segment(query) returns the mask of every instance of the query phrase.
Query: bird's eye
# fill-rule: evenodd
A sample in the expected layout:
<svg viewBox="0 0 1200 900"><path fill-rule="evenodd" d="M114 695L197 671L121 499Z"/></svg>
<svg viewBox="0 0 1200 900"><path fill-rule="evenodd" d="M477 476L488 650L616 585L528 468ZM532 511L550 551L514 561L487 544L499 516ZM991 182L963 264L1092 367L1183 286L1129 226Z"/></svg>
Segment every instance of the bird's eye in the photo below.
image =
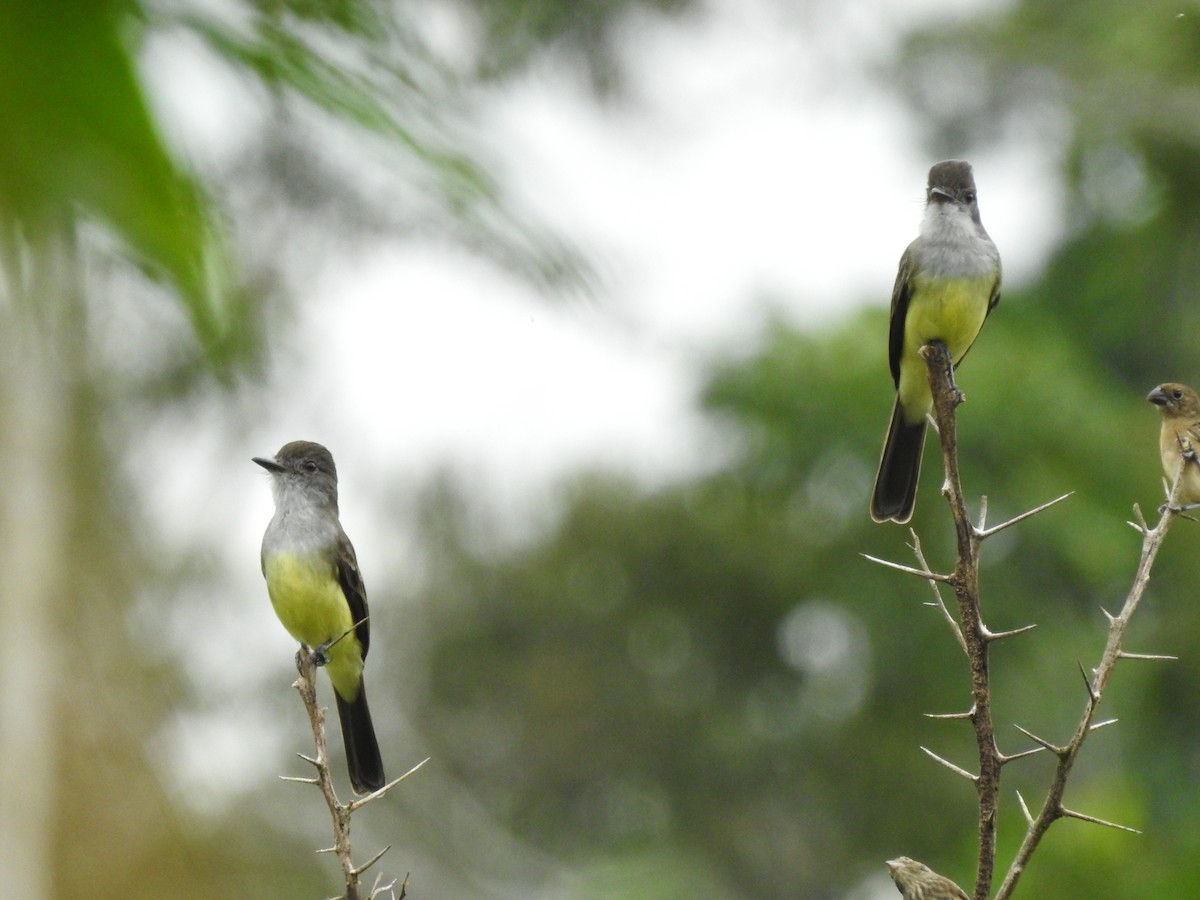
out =
<svg viewBox="0 0 1200 900"><path fill-rule="evenodd" d="M1172 391L1172 395L1173 399L1178 400L1182 399L1182 392L1177 389Z"/></svg>
<svg viewBox="0 0 1200 900"><path fill-rule="evenodd" d="M315 462L309 460L304 463L303 466L304 471L309 474L315 474L318 468Z"/></svg>
<svg viewBox="0 0 1200 900"><path fill-rule="evenodd" d="M964 193L964 198L966 202L970 203L974 203L976 200L976 196L977 196L975 191L968 191Z"/></svg>

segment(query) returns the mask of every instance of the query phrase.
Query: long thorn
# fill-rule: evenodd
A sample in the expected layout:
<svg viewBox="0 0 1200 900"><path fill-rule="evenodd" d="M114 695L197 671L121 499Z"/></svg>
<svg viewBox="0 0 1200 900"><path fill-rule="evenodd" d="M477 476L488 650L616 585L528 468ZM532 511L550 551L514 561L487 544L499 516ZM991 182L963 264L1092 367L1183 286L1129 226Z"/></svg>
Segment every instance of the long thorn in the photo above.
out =
<svg viewBox="0 0 1200 900"><path fill-rule="evenodd" d="M1106 827L1115 829L1135 834L1142 834L1140 830L1127 826L1105 820L1067 809L1062 806L1061 811L1062 816L1072 818Z"/></svg>
<svg viewBox="0 0 1200 900"><path fill-rule="evenodd" d="M1042 752L1046 749L1043 745L1028 750L1022 751L1009 755L1003 755L1000 760L1002 765Z"/></svg>
<svg viewBox="0 0 1200 900"><path fill-rule="evenodd" d="M900 572L913 575L925 579L944 582L951 582L951 576L922 570L874 557L868 554L863 553L859 554L869 561Z"/></svg>
<svg viewBox="0 0 1200 900"><path fill-rule="evenodd" d="M354 800L346 806L348 812L353 812L371 802L383 796L430 761L431 757L427 757L401 775L370 794Z"/></svg>
<svg viewBox="0 0 1200 900"><path fill-rule="evenodd" d="M1014 727L1027 737L1057 756L1063 756L1067 749L1060 747L1040 737L1018 724L1014 723Z"/></svg>
<svg viewBox="0 0 1200 900"><path fill-rule="evenodd" d="M1075 492L1069 492L1039 506L1018 515L1000 524L988 529L976 529L976 536L981 541L995 534L1044 511L1070 497Z"/></svg>
<svg viewBox="0 0 1200 900"><path fill-rule="evenodd" d="M922 746L920 749L937 762L943 765L959 775L974 783L978 781L978 776L946 760L927 748Z"/></svg>
<svg viewBox="0 0 1200 900"><path fill-rule="evenodd" d="M974 709L962 712L936 714L932 713L925 713L924 716L931 719L940 720L968 720L972 718L975 713Z"/></svg>
<svg viewBox="0 0 1200 900"><path fill-rule="evenodd" d="M983 635L984 639L990 642L997 641L1016 636L1032 630L1039 626L1035 623L1014 629L998 632L992 632L986 628L982 628Z"/></svg>
<svg viewBox="0 0 1200 900"><path fill-rule="evenodd" d="M1086 671L1081 661L1077 660L1078 667L1092 704L1098 703L1099 698L1095 691L1091 680L1088 676Z"/></svg>
<svg viewBox="0 0 1200 900"><path fill-rule="evenodd" d="M353 870L354 875L361 875L382 858L384 854L390 850L391 845L387 845L380 851L365 863Z"/></svg>
<svg viewBox="0 0 1200 900"><path fill-rule="evenodd" d="M1020 791L1015 791L1022 810L1028 824L1033 826L1034 819Z"/></svg>

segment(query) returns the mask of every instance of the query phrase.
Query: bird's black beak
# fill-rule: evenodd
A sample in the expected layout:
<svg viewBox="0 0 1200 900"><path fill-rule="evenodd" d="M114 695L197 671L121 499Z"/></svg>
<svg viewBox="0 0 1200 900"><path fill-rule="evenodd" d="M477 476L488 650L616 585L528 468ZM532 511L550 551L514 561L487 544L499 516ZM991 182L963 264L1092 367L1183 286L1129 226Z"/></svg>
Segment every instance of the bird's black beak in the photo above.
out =
<svg viewBox="0 0 1200 900"><path fill-rule="evenodd" d="M252 461L261 466L269 472L273 473L284 472L284 467L272 459L257 457L253 457Z"/></svg>
<svg viewBox="0 0 1200 900"><path fill-rule="evenodd" d="M929 198L931 201L944 202L953 201L954 199L951 193L940 187L931 187L929 190Z"/></svg>
<svg viewBox="0 0 1200 900"><path fill-rule="evenodd" d="M1157 406L1165 406L1168 401L1168 395L1159 387L1157 387L1149 393L1146 398L1147 401Z"/></svg>

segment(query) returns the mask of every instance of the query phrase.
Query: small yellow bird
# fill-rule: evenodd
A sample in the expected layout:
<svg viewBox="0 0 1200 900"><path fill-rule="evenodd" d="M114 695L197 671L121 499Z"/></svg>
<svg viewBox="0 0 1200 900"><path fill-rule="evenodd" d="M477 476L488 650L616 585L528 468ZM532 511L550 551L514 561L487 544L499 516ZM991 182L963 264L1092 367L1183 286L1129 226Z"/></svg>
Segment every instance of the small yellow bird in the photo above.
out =
<svg viewBox="0 0 1200 900"><path fill-rule="evenodd" d="M1164 383L1152 390L1145 399L1158 407L1162 417L1160 440L1161 461L1168 481L1173 483L1183 459L1183 481L1180 498L1186 510L1200 506L1200 403L1200 396L1189 387L1176 383Z"/></svg>
<svg viewBox="0 0 1200 900"><path fill-rule="evenodd" d="M908 523L913 513L926 434L926 418L933 405L925 361L919 354L921 346L938 341L945 345L957 367L1000 297L1001 265L1000 255L982 224L971 166L963 160L947 160L936 164L929 170L925 209L919 235L902 254L893 290L889 329L889 366L897 392L871 499L870 512L874 521Z"/></svg>

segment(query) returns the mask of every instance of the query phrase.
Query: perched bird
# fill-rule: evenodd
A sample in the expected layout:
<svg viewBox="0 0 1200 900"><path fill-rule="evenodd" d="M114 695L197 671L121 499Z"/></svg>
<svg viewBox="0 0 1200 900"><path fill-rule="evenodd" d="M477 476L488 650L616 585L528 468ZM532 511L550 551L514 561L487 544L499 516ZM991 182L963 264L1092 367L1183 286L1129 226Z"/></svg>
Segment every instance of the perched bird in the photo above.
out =
<svg viewBox="0 0 1200 900"><path fill-rule="evenodd" d="M971 166L965 161L951 160L937 163L929 171L925 209L918 237L908 247L901 258L892 296L889 335L889 365L897 393L871 499L871 517L876 521L906 522L912 517L926 431L926 417L933 406L925 361L919 354L920 347L938 340L946 346L955 365L964 357L1000 296L1001 264L999 253L982 225Z"/></svg>
<svg viewBox="0 0 1200 900"><path fill-rule="evenodd" d="M333 686L352 786L359 795L379 789L386 783L380 752L367 703L363 672L370 636L366 592L353 547L339 521L336 467L329 451L320 444L296 440L283 446L274 458L252 458L271 474L276 509L262 540L261 565L274 611L290 635L311 651L317 665L324 666Z"/></svg>
<svg viewBox="0 0 1200 900"><path fill-rule="evenodd" d="M890 875L905 900L970 900L969 896L951 880L935 872L922 863L906 857L899 858L885 862Z"/></svg>
<svg viewBox="0 0 1200 900"><path fill-rule="evenodd" d="M1146 399L1158 407L1161 414L1160 449L1161 460L1168 482L1173 482L1179 470L1181 459L1185 459L1180 499L1187 509L1200 502L1200 462L1197 457L1200 452L1200 396L1189 387L1176 383L1163 383L1150 392Z"/></svg>

